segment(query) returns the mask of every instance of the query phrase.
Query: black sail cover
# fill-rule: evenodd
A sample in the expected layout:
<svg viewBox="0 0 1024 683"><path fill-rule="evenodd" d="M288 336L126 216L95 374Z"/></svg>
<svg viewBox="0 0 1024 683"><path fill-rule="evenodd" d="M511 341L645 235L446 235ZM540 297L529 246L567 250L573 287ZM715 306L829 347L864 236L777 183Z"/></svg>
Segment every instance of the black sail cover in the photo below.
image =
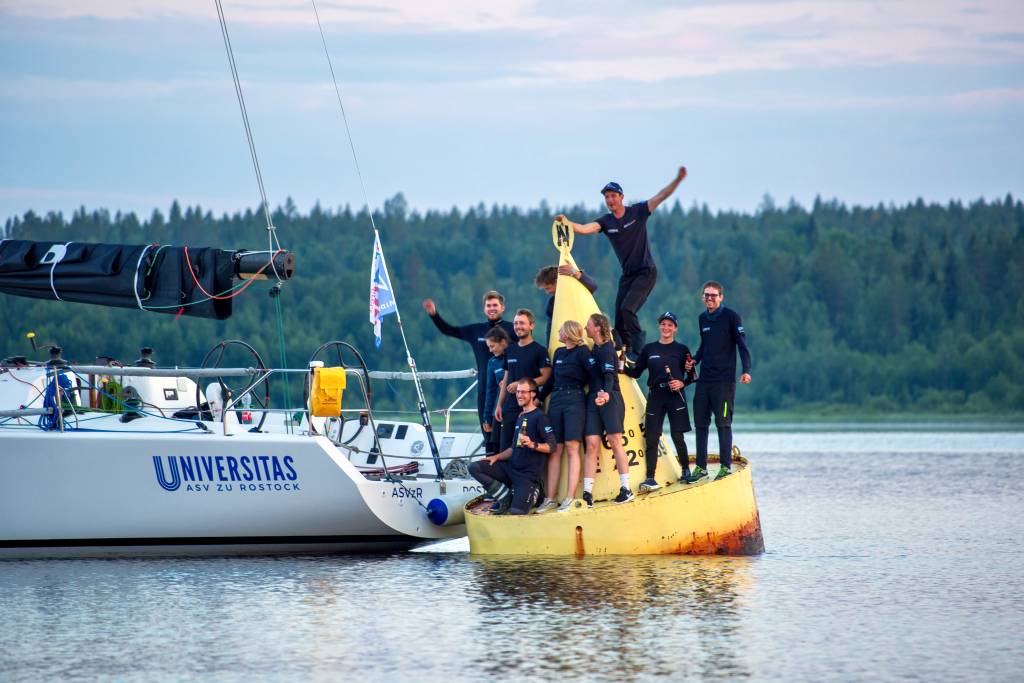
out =
<svg viewBox="0 0 1024 683"><path fill-rule="evenodd" d="M224 320L232 313L231 298L212 299L205 294L222 295L232 286L233 269L232 252L213 248L188 248L188 257L191 264L191 272L182 247L147 245L128 245L1 240L0 245L0 292L18 296L127 308Z"/></svg>

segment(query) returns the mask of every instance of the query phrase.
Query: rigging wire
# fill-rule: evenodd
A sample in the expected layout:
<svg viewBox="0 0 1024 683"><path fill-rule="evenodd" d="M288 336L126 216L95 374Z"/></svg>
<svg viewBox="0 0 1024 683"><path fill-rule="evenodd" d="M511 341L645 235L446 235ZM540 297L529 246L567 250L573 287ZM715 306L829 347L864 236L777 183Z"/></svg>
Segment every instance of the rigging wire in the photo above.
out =
<svg viewBox="0 0 1024 683"><path fill-rule="evenodd" d="M225 47L227 54L237 98L240 108L247 140L260 194L264 214L267 226L269 245L270 251L281 250L276 234L276 229L273 223L268 200L245 102L225 16L221 0L214 0L217 10ZM272 263L271 268L280 285L281 279Z"/></svg>
<svg viewBox="0 0 1024 683"><path fill-rule="evenodd" d="M439 477L443 482L444 477L440 464L439 451L435 440L424 393L419 378L415 361L408 344L400 311L397 304L397 298L392 291L394 297L396 322L402 339L407 358L407 362L411 370L419 404L421 420L426 431L427 440L439 473ZM364 199L368 215L375 237L375 242L379 244L380 238L369 202L354 143L332 61L327 46L324 32L315 0L311 0L319 30L324 51L329 67L334 87ZM386 277L390 281L386 260L381 250L381 261Z"/></svg>
<svg viewBox="0 0 1024 683"><path fill-rule="evenodd" d="M283 281L274 264L274 255L282 250L277 237L271 214L248 115L225 16L221 0L215 0L220 24L237 97L260 193L264 215L266 220L268 236L268 251L273 254L270 259L270 268L278 282L270 289L270 295L274 300L276 321L282 367L287 367L287 358L280 297L283 286ZM289 379L286 375L284 380L286 401L289 395ZM206 296L213 298L211 294Z"/></svg>
<svg viewBox="0 0 1024 683"><path fill-rule="evenodd" d="M189 256L189 249L186 245L184 248L184 254L188 270L193 282L200 291L209 299L220 300L224 300L231 299L238 296L249 286L256 281L256 277L262 274L267 267L273 267L273 262L276 257L281 254L285 250L280 250L272 255L267 263L262 266L243 284L227 295L221 295L211 294L205 290L197 277Z"/></svg>
<svg viewBox="0 0 1024 683"><path fill-rule="evenodd" d="M371 226L376 234L378 229L375 224L357 154L350 128L333 65L327 45L318 10L316 0L311 0L319 31L323 48L328 64L337 100L346 132L354 163Z"/></svg>

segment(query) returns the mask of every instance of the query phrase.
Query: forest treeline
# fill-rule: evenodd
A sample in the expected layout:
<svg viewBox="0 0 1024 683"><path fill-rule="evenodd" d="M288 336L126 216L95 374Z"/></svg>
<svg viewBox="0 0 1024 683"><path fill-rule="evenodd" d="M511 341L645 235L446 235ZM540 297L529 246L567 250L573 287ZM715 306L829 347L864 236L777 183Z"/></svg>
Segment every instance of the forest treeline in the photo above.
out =
<svg viewBox="0 0 1024 683"><path fill-rule="evenodd" d="M815 412L997 414L1024 412L1024 203L1009 196L1001 200L857 208L819 199L810 207L777 205L767 196L756 213L716 212L700 206L663 205L648 226L660 276L641 318L651 340L656 336L656 315L669 308L681 318L679 339L696 349L701 282L714 278L725 285L725 304L743 315L753 359L753 383L741 389L737 398L748 411L807 409ZM443 317L456 325L481 320L481 293L496 288L507 296L509 313L522 306L543 314L546 296L532 284L538 268L557 260L550 238L553 209L545 204L529 209L502 206L411 212L400 193L374 213L410 346L420 369L471 368L472 356L466 344L437 334L419 303L426 297L434 298ZM357 345L373 369L406 369L405 355L394 315L384 320L382 347L375 349L367 313L373 237L368 214L343 207L300 213L290 199L272 214L282 245L296 253L297 273L281 294L288 364L301 368L321 342L338 339ZM31 329L40 341L62 344L66 356L83 362L105 354L130 363L142 345L153 345L160 364L196 364L219 339L236 338L252 343L272 366L281 363L270 283L259 282L236 300L234 316L222 322L0 296L0 354L32 354L24 335ZM265 249L268 235L262 211L216 216L200 207L181 208L176 201L166 214L156 209L149 217L82 208L72 215L28 213L6 221L2 237L39 240L144 243ZM576 262L598 281L597 302L608 312L613 304L619 267L606 238L578 235L573 252ZM429 407L444 407L469 383L427 382ZM382 407L414 408L409 390L393 385L376 392ZM589 220L603 213L598 206L565 208L575 220Z"/></svg>

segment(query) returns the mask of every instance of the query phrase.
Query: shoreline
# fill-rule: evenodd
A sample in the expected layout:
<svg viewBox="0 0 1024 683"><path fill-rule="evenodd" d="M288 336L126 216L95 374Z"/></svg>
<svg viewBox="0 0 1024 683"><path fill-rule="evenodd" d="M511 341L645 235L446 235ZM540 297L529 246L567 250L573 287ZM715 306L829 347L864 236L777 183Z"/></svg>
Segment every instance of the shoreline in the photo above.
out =
<svg viewBox="0 0 1024 683"><path fill-rule="evenodd" d="M760 431L955 431L998 431L1015 432L1024 431L1024 414L1010 413L1002 415L980 414L892 413L853 412L839 413L810 410L803 412L793 410L743 413L742 406L740 415L733 423L734 430ZM453 418L451 422L452 429L461 431L475 426L475 420ZM443 427L443 420L436 422L431 416L435 431Z"/></svg>

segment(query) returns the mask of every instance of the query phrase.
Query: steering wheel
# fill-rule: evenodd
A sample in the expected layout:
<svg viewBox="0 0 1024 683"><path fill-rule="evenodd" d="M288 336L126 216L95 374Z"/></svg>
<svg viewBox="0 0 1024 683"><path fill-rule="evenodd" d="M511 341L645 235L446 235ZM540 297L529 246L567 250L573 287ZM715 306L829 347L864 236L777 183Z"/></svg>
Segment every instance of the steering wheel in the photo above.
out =
<svg viewBox="0 0 1024 683"><path fill-rule="evenodd" d="M207 352L200 366L201 369L229 367L252 367L260 371L266 371L267 367L258 352L249 344L240 340L222 340ZM222 397L229 395L236 397L251 389L252 409L260 412L261 417L256 425L249 430L259 432L267 419L271 393L269 378L265 373L260 376L250 378L242 377L227 377L219 376L215 378L222 392ZM202 387L197 382L196 395L196 406L201 405ZM241 410L236 404L235 411Z"/></svg>

